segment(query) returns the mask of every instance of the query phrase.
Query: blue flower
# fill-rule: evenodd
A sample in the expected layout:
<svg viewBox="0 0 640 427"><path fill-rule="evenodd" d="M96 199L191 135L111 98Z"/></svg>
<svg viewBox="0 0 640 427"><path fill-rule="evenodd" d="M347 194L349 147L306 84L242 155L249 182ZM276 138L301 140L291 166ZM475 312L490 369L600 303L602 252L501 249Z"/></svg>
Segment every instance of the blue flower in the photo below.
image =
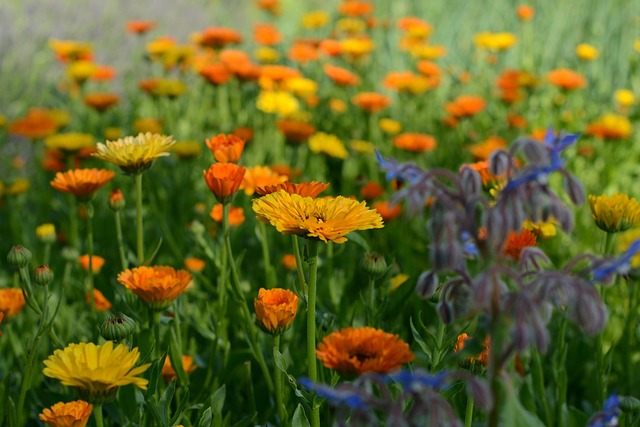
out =
<svg viewBox="0 0 640 427"><path fill-rule="evenodd" d="M618 257L614 258L611 260L607 261L593 270L593 280L599 282L604 280L614 274L627 274L631 268L631 260L640 250L640 239L634 241L624 253Z"/></svg>
<svg viewBox="0 0 640 427"><path fill-rule="evenodd" d="M380 152L376 150L376 158L381 168L386 171L386 180L389 181L395 179L400 179L408 182L412 185L420 182L425 172L416 165L412 163L400 163L393 159L389 158L383 158Z"/></svg>
<svg viewBox="0 0 640 427"><path fill-rule="evenodd" d="M334 388L332 388L324 384L315 383L308 378L303 377L299 379L299 383L308 389L315 392L319 396L327 399L331 403L335 405L344 405L353 409L365 410L369 407L365 402L362 395L351 389L353 386L346 384L339 385Z"/></svg>
<svg viewBox="0 0 640 427"><path fill-rule="evenodd" d="M427 387L438 390L444 388L448 383L448 372L442 371L434 375L432 375L420 370L413 371L401 370L389 375L390 378L401 383L407 389L411 389Z"/></svg>
<svg viewBox="0 0 640 427"><path fill-rule="evenodd" d="M619 400L617 394L611 394L606 400L604 404L603 411L597 413L591 418L587 427L617 427L620 410L619 405Z"/></svg>

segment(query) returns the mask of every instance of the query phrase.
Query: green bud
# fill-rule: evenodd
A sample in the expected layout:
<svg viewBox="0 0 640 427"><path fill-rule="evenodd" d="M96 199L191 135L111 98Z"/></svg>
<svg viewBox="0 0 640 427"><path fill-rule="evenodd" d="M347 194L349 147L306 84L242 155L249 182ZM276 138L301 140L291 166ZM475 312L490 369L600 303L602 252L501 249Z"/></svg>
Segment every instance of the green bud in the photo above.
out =
<svg viewBox="0 0 640 427"><path fill-rule="evenodd" d="M47 286L52 282L54 278L54 274L50 267L46 265L41 265L36 267L34 271L34 279L35 283L41 286Z"/></svg>
<svg viewBox="0 0 640 427"><path fill-rule="evenodd" d="M28 249L21 245L16 245L11 248L7 256L7 260L11 265L16 267L21 268L28 266L31 261L32 257L31 253Z"/></svg>
<svg viewBox="0 0 640 427"><path fill-rule="evenodd" d="M70 262L77 262L78 259L80 255L77 249L76 249L72 247L64 247L61 252L62 257L65 261Z"/></svg>
<svg viewBox="0 0 640 427"><path fill-rule="evenodd" d="M361 266L363 270L372 276L376 277L384 274L387 270L387 264L385 258L381 255L375 252L370 252L365 255L361 262Z"/></svg>
<svg viewBox="0 0 640 427"><path fill-rule="evenodd" d="M118 313L116 314L109 314L109 315L99 329L101 335L105 340L118 342L128 338L132 335L136 328L136 324L134 320L122 313Z"/></svg>

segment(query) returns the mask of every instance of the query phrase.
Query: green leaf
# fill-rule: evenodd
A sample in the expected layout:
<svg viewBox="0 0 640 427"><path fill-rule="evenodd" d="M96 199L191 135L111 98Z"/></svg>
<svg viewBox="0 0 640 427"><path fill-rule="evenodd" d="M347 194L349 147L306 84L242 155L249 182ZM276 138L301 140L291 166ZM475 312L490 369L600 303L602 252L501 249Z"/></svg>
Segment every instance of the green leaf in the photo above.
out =
<svg viewBox="0 0 640 427"><path fill-rule="evenodd" d="M410 318L410 326L414 339L418 344L422 350L426 355L428 357L428 361L430 362L432 358L432 351L422 338L420 334L415 327L412 318Z"/></svg>
<svg viewBox="0 0 640 427"><path fill-rule="evenodd" d="M226 396L226 385L223 384L221 387L216 390L211 398L211 406L213 413L218 414L222 414L222 411Z"/></svg>
<svg viewBox="0 0 640 427"><path fill-rule="evenodd" d="M161 236L155 248L152 252L148 259L143 263L143 265L148 266L152 263L153 260L156 256L161 246L163 241L162 237Z"/></svg>
<svg viewBox="0 0 640 427"><path fill-rule="evenodd" d="M212 423L212 412L211 407L208 407L203 413L203 414L199 421L198 426L199 427L211 427Z"/></svg>
<svg viewBox="0 0 640 427"><path fill-rule="evenodd" d="M366 253L371 252L370 247L368 243L359 233L355 232L350 233L345 236L350 240L351 240L358 245L363 248L363 249Z"/></svg>
<svg viewBox="0 0 640 427"><path fill-rule="evenodd" d="M293 415L292 422L292 427L310 427L310 424L308 419L301 404L298 404L298 405Z"/></svg>
<svg viewBox="0 0 640 427"><path fill-rule="evenodd" d="M175 392L175 386L176 382L172 380L167 387L160 398L158 405L158 409L164 425L169 425L169 421L167 418L168 411Z"/></svg>
<svg viewBox="0 0 640 427"><path fill-rule="evenodd" d="M544 427L544 425L540 419L535 415L527 411L522 405L513 389L505 390L505 395L507 399L502 410L501 417L501 425L513 427Z"/></svg>
<svg viewBox="0 0 640 427"><path fill-rule="evenodd" d="M164 418L160 415L159 410L156 404L151 398L153 396L149 396L149 398L145 400L145 402L147 406L148 412L152 417L154 420L156 425L159 426L167 427L167 425L163 419Z"/></svg>
<svg viewBox="0 0 640 427"><path fill-rule="evenodd" d="M178 425L182 414L188 402L189 396L189 390L190 389L186 388L183 397L179 403L173 416L170 422L171 426L174 427Z"/></svg>
<svg viewBox="0 0 640 427"><path fill-rule="evenodd" d="M284 356L279 350L278 348L274 347L273 351L274 361L279 370L283 372L285 374L287 374L287 365L286 360Z"/></svg>
<svg viewBox="0 0 640 427"><path fill-rule="evenodd" d="M255 420L257 417L257 412L255 412L245 417L239 421L232 425L232 427L247 427L251 425L254 425Z"/></svg>
<svg viewBox="0 0 640 427"><path fill-rule="evenodd" d="M170 344L169 348L170 360L173 361L172 366L174 370L181 385L188 386L189 382L188 376L183 367L182 362L182 353L178 345L178 339L174 329L171 329L171 337Z"/></svg>

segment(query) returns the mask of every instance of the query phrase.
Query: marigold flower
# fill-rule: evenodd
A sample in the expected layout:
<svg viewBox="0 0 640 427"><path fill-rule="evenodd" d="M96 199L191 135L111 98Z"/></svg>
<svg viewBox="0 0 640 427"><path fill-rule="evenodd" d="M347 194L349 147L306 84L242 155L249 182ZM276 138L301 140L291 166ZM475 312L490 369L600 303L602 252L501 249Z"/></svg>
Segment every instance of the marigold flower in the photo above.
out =
<svg viewBox="0 0 640 427"><path fill-rule="evenodd" d="M477 362L481 364L485 368L489 365L490 337L486 337L483 345L483 349L481 353L475 356L471 356L465 360L472 365ZM465 345L465 341L472 338L467 333L463 333L458 335L456 343L453 351L458 352L462 350Z"/></svg>
<svg viewBox="0 0 640 427"><path fill-rule="evenodd" d="M69 344L65 349L58 349L44 361L43 375L60 380L63 385L76 387L81 398L95 404L99 404L112 400L115 396L118 387L131 384L146 391L148 380L137 376L148 369L151 363L134 367L140 355L137 347L131 350L127 345L121 344L114 346L113 341L108 341L101 345L90 343Z"/></svg>
<svg viewBox="0 0 640 427"><path fill-rule="evenodd" d="M280 33L277 28L270 24L263 23L254 25L254 41L261 45L272 46L277 44L281 41L282 37Z"/></svg>
<svg viewBox="0 0 640 427"><path fill-rule="evenodd" d="M242 37L238 32L232 29L221 27L208 27L195 37L195 41L202 46L206 46L216 48L220 48L230 44L237 44L242 42Z"/></svg>
<svg viewBox="0 0 640 427"><path fill-rule="evenodd" d="M140 119L136 119L133 124L134 132L146 134L146 133L157 134L162 134L163 124L161 120L154 118L142 118Z"/></svg>
<svg viewBox="0 0 640 427"><path fill-rule="evenodd" d="M44 143L47 148L62 150L70 152L77 151L84 148L92 148L94 145L94 139L92 135L83 133L72 132L70 133L66 133L56 134L45 138Z"/></svg>
<svg viewBox="0 0 640 427"><path fill-rule="evenodd" d="M279 15L280 13L280 0L257 0L257 4L259 8L274 15Z"/></svg>
<svg viewBox="0 0 640 427"><path fill-rule="evenodd" d="M360 194L361 198L368 200L372 200L377 198L381 196L384 192L384 188L380 184L375 181L368 181L360 190Z"/></svg>
<svg viewBox="0 0 640 427"><path fill-rule="evenodd" d="M49 41L49 46L53 51L60 62L69 62L79 60L88 60L92 58L92 46L88 43L71 40L63 40L53 39Z"/></svg>
<svg viewBox="0 0 640 427"><path fill-rule="evenodd" d="M255 167L248 168L240 186L240 189L244 190L245 194L249 196L253 194L256 191L257 187L261 187L280 184L288 180L288 176L281 175L276 172L267 166L253 166Z"/></svg>
<svg viewBox="0 0 640 427"><path fill-rule="evenodd" d="M66 71L66 75L72 80L81 85L87 80L95 74L98 69L98 65L93 62L89 60L79 60L69 63Z"/></svg>
<svg viewBox="0 0 640 427"><path fill-rule="evenodd" d="M399 204L392 204L387 201L380 201L373 204L372 207L374 209L380 214L384 221L390 221L400 215L402 211L402 206Z"/></svg>
<svg viewBox="0 0 640 427"><path fill-rule="evenodd" d="M36 236L39 241L50 244L55 242L57 238L55 227L55 225L50 223L46 223L40 225L36 227Z"/></svg>
<svg viewBox="0 0 640 427"><path fill-rule="evenodd" d="M597 196L593 195L589 195L589 202L593 218L597 226L604 231L608 233L614 233L624 231L636 226L640 223L640 206L635 198L630 198L625 194L616 193L611 196L603 195Z"/></svg>
<svg viewBox="0 0 640 427"><path fill-rule="evenodd" d="M187 88L186 84L182 81L177 79L159 78L154 78L152 79L144 80L139 83L139 87L151 96L160 97L176 98L186 92Z"/></svg>
<svg viewBox="0 0 640 427"><path fill-rule="evenodd" d="M261 46L254 51L254 56L259 62L266 63L273 63L277 62L280 57L280 53L276 49L265 46Z"/></svg>
<svg viewBox="0 0 640 427"><path fill-rule="evenodd" d="M431 60L443 57L447 54L447 47L440 45L421 44L416 46L411 47L410 52L412 56L425 60Z"/></svg>
<svg viewBox="0 0 640 427"><path fill-rule="evenodd" d="M319 55L317 47L307 42L298 41L293 44L287 53L287 57L292 61L303 64L313 61L317 59Z"/></svg>
<svg viewBox="0 0 640 427"><path fill-rule="evenodd" d="M284 119L277 122L277 129L284 135L286 143L297 145L305 141L316 132L316 128L312 125L308 123L300 121Z"/></svg>
<svg viewBox="0 0 640 427"><path fill-rule="evenodd" d="M105 263L105 259L101 257L94 254L92 257L92 269L94 274L98 274ZM78 262L84 271L89 271L89 255L85 254L78 258Z"/></svg>
<svg viewBox="0 0 640 427"><path fill-rule="evenodd" d="M308 142L310 150L315 153L324 153L332 157L345 160L349 154L341 140L334 135L327 134L322 132L318 132L310 137Z"/></svg>
<svg viewBox="0 0 640 427"><path fill-rule="evenodd" d="M81 400L71 402L66 403L60 402L54 404L51 408L44 409L42 413L39 416L40 420L52 427L85 427L92 413L93 405Z"/></svg>
<svg viewBox="0 0 640 427"><path fill-rule="evenodd" d="M521 251L524 247L535 246L537 245L537 239L535 234L528 230L524 229L519 232L520 233L510 232L507 239L505 244L504 251L505 255L510 257L517 261L519 260Z"/></svg>
<svg viewBox="0 0 640 427"><path fill-rule="evenodd" d="M281 262L285 269L292 271L296 269L297 267L297 263L295 255L291 254L285 254L282 258Z"/></svg>
<svg viewBox="0 0 640 427"><path fill-rule="evenodd" d="M173 146L171 151L175 154L177 158L184 160L193 158L200 154L202 150L202 146L200 142L192 140L183 140L181 141L177 141Z"/></svg>
<svg viewBox="0 0 640 427"><path fill-rule="evenodd" d="M346 376L356 376L366 372L373 372L384 374L397 370L404 364L414 360L414 355L410 350L408 344L397 336L371 327L354 328L348 327L327 335L318 346L316 354L326 367L333 369Z"/></svg>
<svg viewBox="0 0 640 427"><path fill-rule="evenodd" d="M597 120L587 125L586 134L596 136L603 139L625 139L631 136L633 130L632 125L628 118L624 116L609 113L603 115Z"/></svg>
<svg viewBox="0 0 640 427"><path fill-rule="evenodd" d="M414 133L403 133L393 138L393 143L395 147L409 151L416 152L421 152L430 151L436 148L437 143L434 137L430 135Z"/></svg>
<svg viewBox="0 0 640 427"><path fill-rule="evenodd" d="M120 99L118 95L112 93L100 92L95 92L86 95L83 99L84 103L88 106L94 109L99 112L103 112L116 105L119 103Z"/></svg>
<svg viewBox="0 0 640 427"><path fill-rule="evenodd" d="M245 142L240 138L232 134L224 135L226 134L220 134L205 141L207 145L213 154L216 160L221 163L238 163L244 148Z"/></svg>
<svg viewBox="0 0 640 427"><path fill-rule="evenodd" d="M623 89L619 89L614 92L614 98L620 107L625 108L632 106L635 102L635 98L634 94L631 90Z"/></svg>
<svg viewBox="0 0 640 427"><path fill-rule="evenodd" d="M381 110L385 108L390 105L391 101L387 96L374 92L365 92L355 95L352 99L352 103L357 106L368 112L376 112Z"/></svg>
<svg viewBox="0 0 640 427"><path fill-rule="evenodd" d="M474 144L468 147L469 150L473 155L476 160L488 160L490 156L495 150L500 149L506 148L507 143L504 139L495 136L489 138L482 142Z"/></svg>
<svg viewBox="0 0 640 427"><path fill-rule="evenodd" d="M117 278L118 282L134 293L153 309L161 310L167 308L187 287L191 282L192 276L187 270L177 270L168 266L157 266L149 267L143 266L138 268L128 269L120 273Z"/></svg>
<svg viewBox="0 0 640 427"><path fill-rule="evenodd" d="M439 85L439 79L432 80L422 75L418 75L409 71L404 71L402 72L391 72L386 75L383 81L383 86L390 89L403 93L419 94Z"/></svg>
<svg viewBox="0 0 640 427"><path fill-rule="evenodd" d="M330 17L326 12L318 10L319 11L312 11L305 14L302 18L302 26L307 29L318 29L326 26L329 22Z"/></svg>
<svg viewBox="0 0 640 427"><path fill-rule="evenodd" d="M474 35L474 42L479 49L486 49L494 51L503 51L513 46L517 42L517 38L514 34L505 32L497 33L484 32Z"/></svg>
<svg viewBox="0 0 640 427"><path fill-rule="evenodd" d="M253 134L254 136L253 130L249 127L236 127L238 128L234 129L232 133L236 136L246 142L244 143L250 142L253 138Z"/></svg>
<svg viewBox="0 0 640 427"><path fill-rule="evenodd" d="M340 14L353 17L364 16L372 14L374 9L374 5L370 2L366 1L354 0L349 0L351 1L342 2L339 6L338 10Z"/></svg>
<svg viewBox="0 0 640 427"><path fill-rule="evenodd" d="M257 108L262 111L268 113L277 114L281 116L287 116L299 110L299 102L294 96L287 92L283 91L261 91L256 101Z"/></svg>
<svg viewBox="0 0 640 427"><path fill-rule="evenodd" d="M207 171L203 171L205 179L209 188L215 196L218 201L223 204L227 203L239 188L242 183L246 170L245 168L231 163L217 163L211 165Z"/></svg>
<svg viewBox="0 0 640 427"><path fill-rule="evenodd" d="M186 258L184 261L184 267L189 271L193 273L199 273L203 271L206 266L206 262L203 260L198 258L192 257L190 258Z"/></svg>
<svg viewBox="0 0 640 427"><path fill-rule="evenodd" d="M106 141L106 143L98 143L97 148L98 152L92 155L96 157L111 163L119 167L125 174L132 175L136 175L150 168L158 157L169 156L169 152L175 141L172 136L168 136L149 133L140 133L136 136L129 136L113 141Z"/></svg>
<svg viewBox="0 0 640 427"><path fill-rule="evenodd" d="M49 136L55 133L60 125L54 119L49 112L43 109L33 108L32 107L24 118L18 119L12 122L9 126L8 132L13 135L22 136L33 140Z"/></svg>
<svg viewBox="0 0 640 427"><path fill-rule="evenodd" d="M341 67L335 66L330 64L326 64L323 68L324 72L327 76L330 79L336 84L340 86L354 86L358 84L360 79L357 75L348 70Z"/></svg>
<svg viewBox="0 0 640 427"><path fill-rule="evenodd" d="M460 118L473 116L484 110L486 103L482 97L470 95L460 95L452 102L445 104L445 110L455 118Z"/></svg>
<svg viewBox="0 0 640 427"><path fill-rule="evenodd" d="M308 197L315 198L322 192L328 188L330 184L313 181L309 182L304 182L295 184L289 181L285 181L285 182L273 185L260 186L256 187L256 192L262 196L283 190L291 194L297 194L303 197Z"/></svg>
<svg viewBox="0 0 640 427"><path fill-rule="evenodd" d="M127 22L126 29L129 33L138 34L138 35L143 34L151 30L156 27L156 22L149 20L132 20Z"/></svg>
<svg viewBox="0 0 640 427"><path fill-rule="evenodd" d="M560 88L568 91L577 89L585 87L587 85L587 81L585 77L578 73L572 70L562 68L553 70L547 74L547 78L550 83Z"/></svg>
<svg viewBox="0 0 640 427"><path fill-rule="evenodd" d="M258 324L266 333L276 335L281 333L290 327L297 313L298 300L298 296L294 293L288 290L277 288L267 290L262 287L259 291L258 296L254 301L254 307Z"/></svg>
<svg viewBox="0 0 640 427"><path fill-rule="evenodd" d="M13 288L5 288L0 290L0 312L4 313L8 319L17 316L23 308L26 302L23 294L21 289Z"/></svg>
<svg viewBox="0 0 640 427"><path fill-rule="evenodd" d="M6 187L5 191L4 191L6 195L17 195L25 193L30 187L31 183L29 179L25 178L17 178Z"/></svg>
<svg viewBox="0 0 640 427"><path fill-rule="evenodd" d="M101 188L116 175L113 171L102 169L75 169L64 172L58 172L50 183L52 187L59 191L72 194L80 201L86 201L92 198L95 192Z"/></svg>
<svg viewBox="0 0 640 427"><path fill-rule="evenodd" d="M525 21L532 20L535 14L535 10L533 7L526 5L519 5L516 9L516 14L520 20Z"/></svg>
<svg viewBox="0 0 640 427"><path fill-rule="evenodd" d="M358 38L349 38L341 40L339 43L340 54L348 60L357 60L366 55L372 52L375 46L373 41L371 39L364 37Z"/></svg>
<svg viewBox="0 0 640 427"><path fill-rule="evenodd" d="M241 225L245 221L245 217L243 208L241 207L230 206L228 221L230 226L235 227ZM210 213L210 217L215 221L222 224L223 218L223 212L224 206L221 204L217 204L212 207Z"/></svg>
<svg viewBox="0 0 640 427"><path fill-rule="evenodd" d="M576 55L582 60L587 61L591 61L596 59L599 55L598 49L591 45L584 43L576 46Z"/></svg>
<svg viewBox="0 0 640 427"><path fill-rule="evenodd" d="M165 383L168 383L177 377L177 375L173 367L169 356L167 356L161 371L162 378ZM182 355L181 361L184 371L188 374L194 371L198 366L194 363L195 359L191 356L187 355Z"/></svg>
<svg viewBox="0 0 640 427"><path fill-rule="evenodd" d="M384 133L392 135L399 133L402 129L402 123L398 121L387 118L381 118L378 123L379 127Z"/></svg>
<svg viewBox="0 0 640 427"><path fill-rule="evenodd" d="M310 238L316 238L325 242L344 243L348 239L344 236L352 231L383 227L382 217L374 210L367 207L365 202L361 202L340 196L335 198L318 198L304 197L281 190L253 200L253 209L260 221L270 223L280 232L284 234L295 234Z"/></svg>
<svg viewBox="0 0 640 427"><path fill-rule="evenodd" d="M112 305L104 295L99 290L94 288L93 293L93 300L96 310L102 312L107 311L111 309ZM91 297L89 293L85 293L85 298L88 304L91 304Z"/></svg>

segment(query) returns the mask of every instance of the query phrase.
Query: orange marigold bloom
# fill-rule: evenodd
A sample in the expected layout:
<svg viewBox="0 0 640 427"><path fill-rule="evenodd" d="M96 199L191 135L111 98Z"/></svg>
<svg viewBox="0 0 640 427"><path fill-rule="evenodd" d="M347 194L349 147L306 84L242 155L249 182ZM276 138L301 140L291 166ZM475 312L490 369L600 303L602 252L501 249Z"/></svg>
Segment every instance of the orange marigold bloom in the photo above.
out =
<svg viewBox="0 0 640 427"><path fill-rule="evenodd" d="M59 191L73 194L79 201L86 201L92 198L95 192L101 188L115 176L115 172L103 169L97 169L75 169L64 172L58 172L50 183L52 187Z"/></svg>
<svg viewBox="0 0 640 427"><path fill-rule="evenodd" d="M251 128L247 127L239 127L232 131L233 134L241 139L246 143L251 141L253 138L253 131Z"/></svg>
<svg viewBox="0 0 640 427"><path fill-rule="evenodd" d="M86 105L100 112L106 111L113 106L119 103L120 99L117 95L112 93L107 93L97 92L86 95L83 100Z"/></svg>
<svg viewBox="0 0 640 427"><path fill-rule="evenodd" d="M469 363L473 364L476 361L480 363L486 368L489 363L490 339L487 335L483 344L483 351L479 354L466 359ZM458 335L456 343L453 351L457 352L461 351L464 347L466 341L472 338L468 334L465 333Z"/></svg>
<svg viewBox="0 0 640 427"><path fill-rule="evenodd" d="M407 343L395 335L370 327L355 328L347 327L326 336L318 346L316 354L326 367L333 369L346 376L356 376L366 372L374 372L383 374L398 370L404 364L413 360L414 356Z"/></svg>
<svg viewBox="0 0 640 427"><path fill-rule="evenodd" d="M93 407L94 406L83 400L79 400L67 403L59 402L55 404L50 408L44 409L39 416L40 420L52 427L85 427L92 413Z"/></svg>
<svg viewBox="0 0 640 427"><path fill-rule="evenodd" d="M277 44L281 41L282 37L280 33L274 25L263 23L258 24L254 25L254 41L259 44L268 46L272 46Z"/></svg>
<svg viewBox="0 0 640 427"><path fill-rule="evenodd" d="M510 128L524 129L528 126L528 122L526 118L517 114L511 113L510 112L507 116L507 122Z"/></svg>
<svg viewBox="0 0 640 427"><path fill-rule="evenodd" d="M309 137L313 135L316 131L315 127L309 123L286 119L284 119L277 122L277 128L284 136L287 143L297 145L307 141Z"/></svg>
<svg viewBox="0 0 640 427"><path fill-rule="evenodd" d="M134 293L146 303L150 308L159 310L167 308L187 287L191 283L192 277L188 271L184 270L177 270L168 266L157 266L149 267L143 266L138 268L128 269L120 273L117 278L118 282Z"/></svg>
<svg viewBox="0 0 640 427"><path fill-rule="evenodd" d="M103 312L111 309L112 305L106 298L99 290L94 288L93 293L93 298L95 307L97 311ZM91 298L89 293L85 293L85 298L88 304L91 304Z"/></svg>
<svg viewBox="0 0 640 427"><path fill-rule="evenodd" d="M235 135L231 134L226 135L224 134L220 134L205 141L207 145L213 154L216 160L221 163L238 163L243 151L245 143L242 139Z"/></svg>
<svg viewBox="0 0 640 427"><path fill-rule="evenodd" d="M455 118L470 117L482 111L485 107L486 103L484 99L480 96L460 95L452 102L446 104L445 110Z"/></svg>
<svg viewBox="0 0 640 427"><path fill-rule="evenodd" d="M3 312L8 318L15 317L23 308L26 302L23 294L21 289L13 288L5 288L0 290L0 312Z"/></svg>
<svg viewBox="0 0 640 427"><path fill-rule="evenodd" d="M562 69L555 69L548 73L547 78L550 83L562 89L567 90L573 90L585 87L587 84L586 78L579 73L569 69L560 68Z"/></svg>
<svg viewBox="0 0 640 427"><path fill-rule="evenodd" d="M421 75L417 75L409 71L404 71L402 72L391 72L386 75L383 81L383 86L390 89L405 93L414 93L412 94L422 93L434 86L431 80ZM439 82L440 81L436 81L436 87Z"/></svg>
<svg viewBox="0 0 640 427"><path fill-rule="evenodd" d="M625 139L632 135L633 129L631 121L625 116L607 113L605 114L595 121L590 123L587 125L586 134L596 136L605 139Z"/></svg>
<svg viewBox="0 0 640 427"><path fill-rule="evenodd" d="M520 20L525 21L532 20L535 14L535 10L533 7L526 5L519 5L516 9L516 14Z"/></svg>
<svg viewBox="0 0 640 427"><path fill-rule="evenodd" d="M373 13L374 6L371 2L355 0L349 0L351 1L342 2L339 6L338 10L340 14L353 17L357 17L369 15Z"/></svg>
<svg viewBox="0 0 640 427"><path fill-rule="evenodd" d="M92 269L94 274L98 274L105 263L105 259L101 257L94 254L92 257ZM89 271L89 256L90 255L86 254L79 257L78 261L80 265L85 271Z"/></svg>
<svg viewBox="0 0 640 427"><path fill-rule="evenodd" d="M251 60L249 56L246 52L240 50L234 49L226 49L221 51L218 57L219 59L229 71L235 74L242 71L247 65L251 65Z"/></svg>
<svg viewBox="0 0 640 427"><path fill-rule="evenodd" d="M380 197L384 193L384 189L378 182L374 181L370 181L361 188L360 193L362 199L371 200Z"/></svg>
<svg viewBox="0 0 640 427"><path fill-rule="evenodd" d="M229 217L228 216L229 225L233 227L241 225L245 221L245 217L243 208L241 207L230 206ZM222 224L223 218L223 208L224 208L222 204L217 204L212 207L210 213L210 217L215 221Z"/></svg>
<svg viewBox="0 0 640 427"><path fill-rule="evenodd" d="M354 86L358 84L360 79L357 75L348 70L341 67L335 66L330 64L326 64L323 68L325 74L336 84L342 86Z"/></svg>
<svg viewBox="0 0 640 427"><path fill-rule="evenodd" d="M318 57L318 49L314 46L309 43L305 42L295 42L292 46L288 52L288 58L293 61L299 63L305 63L316 60Z"/></svg>
<svg viewBox="0 0 640 427"><path fill-rule="evenodd" d="M490 186L498 182L505 177L499 177L492 174L489 170L489 165L488 161L480 161L474 163L466 164L461 167L468 167L477 171L480 175L484 186Z"/></svg>
<svg viewBox="0 0 640 427"><path fill-rule="evenodd" d="M246 170L245 168L232 163L217 163L210 166L207 171L203 171L206 182L212 192L220 203L227 203L239 188L243 180Z"/></svg>
<svg viewBox="0 0 640 427"><path fill-rule="evenodd" d="M381 110L385 108L391 104L390 99L386 96L379 93L373 92L363 92L356 95L352 98L352 103L357 106L368 112L376 112Z"/></svg>
<svg viewBox="0 0 640 427"><path fill-rule="evenodd" d="M173 367L169 356L167 356L161 371L161 374L164 382L168 383L177 377L177 375ZM184 371L188 374L194 371L198 366L194 363L195 361L194 357L187 355L182 355L181 361Z"/></svg>
<svg viewBox="0 0 640 427"><path fill-rule="evenodd" d="M257 0L257 6L261 9L266 11L274 15L279 15L280 13L280 0Z"/></svg>
<svg viewBox="0 0 640 427"><path fill-rule="evenodd" d="M198 69L198 73L208 82L214 85L221 85L226 83L230 80L232 75L226 66L222 63L218 62L219 63L207 63L203 65Z"/></svg>
<svg viewBox="0 0 640 427"><path fill-rule="evenodd" d="M296 269L297 265L296 259L295 255L291 254L285 254L282 258L281 262L285 269L290 270L292 271Z"/></svg>
<svg viewBox="0 0 640 427"><path fill-rule="evenodd" d="M288 180L294 179L295 178L299 178L301 175L301 171L284 164L273 164L269 166L271 169L280 175L286 176Z"/></svg>
<svg viewBox="0 0 640 427"><path fill-rule="evenodd" d="M314 181L295 184L289 181L285 181L285 182L273 185L260 186L256 187L256 192L262 196L282 190L283 190L290 194L297 194L303 197L308 197L315 198L322 192L328 188L330 184L323 183Z"/></svg>
<svg viewBox="0 0 640 427"><path fill-rule="evenodd" d="M193 273L198 273L203 271L206 266L206 262L203 260L198 258L192 257L190 258L186 258L184 261L184 265L187 270Z"/></svg>
<svg viewBox="0 0 640 427"><path fill-rule="evenodd" d="M246 195L250 196L255 192L257 187L261 187L280 184L288 180L288 177L279 174L267 166L256 166L248 168L239 188L244 190Z"/></svg>
<svg viewBox="0 0 640 427"><path fill-rule="evenodd" d="M437 144L435 139L432 135L413 133L403 133L394 137L393 142L394 146L398 148L410 151L417 152L431 151L435 148Z"/></svg>
<svg viewBox="0 0 640 427"><path fill-rule="evenodd" d="M490 156L494 151L498 149L502 149L507 147L507 141L499 137L493 136L482 142L474 144L468 147L469 150L473 155L476 160L488 160Z"/></svg>
<svg viewBox="0 0 640 427"><path fill-rule="evenodd" d="M297 313L298 301L298 295L288 290L277 288L267 290L262 287L259 291L258 296L254 301L254 307L258 324L266 333L276 335L281 333L290 327Z"/></svg>
<svg viewBox="0 0 640 427"><path fill-rule="evenodd" d="M505 245L504 250L505 255L510 257L517 261L519 260L520 254L524 247L533 246L537 246L537 241L536 234L528 230L524 229L518 233L512 232L509 235L507 241Z"/></svg>
<svg viewBox="0 0 640 427"><path fill-rule="evenodd" d="M130 33L139 34L143 34L147 32L156 27L156 22L149 20L133 20L128 22L126 26L126 30Z"/></svg>
<svg viewBox="0 0 640 427"><path fill-rule="evenodd" d="M296 69L289 67L281 65L265 65L261 67L261 78L270 80L274 82L279 82L290 79L296 77L300 77L301 75L300 71Z"/></svg>
<svg viewBox="0 0 640 427"><path fill-rule="evenodd" d="M402 210L402 206L398 204L393 205L387 201L380 201L373 204L372 207L374 209L380 214L384 221L389 221L395 218L401 214Z"/></svg>
<svg viewBox="0 0 640 427"><path fill-rule="evenodd" d="M328 56L333 56L331 57L339 56L342 52L342 46L339 40L327 39L321 41L319 45L319 50L323 53Z"/></svg>
<svg viewBox="0 0 640 427"><path fill-rule="evenodd" d="M31 108L25 117L14 121L10 125L8 130L9 134L21 136L32 139L44 138L53 134L56 132L59 126L56 122L46 110L38 108Z"/></svg>
<svg viewBox="0 0 640 427"><path fill-rule="evenodd" d="M220 48L230 44L239 44L242 40L241 35L233 29L221 27L208 27L196 37L198 45L216 48Z"/></svg>
<svg viewBox="0 0 640 427"><path fill-rule="evenodd" d="M112 67L104 65L98 65L96 70L94 72L90 77L91 80L101 82L105 82L113 80L117 74L117 71Z"/></svg>

